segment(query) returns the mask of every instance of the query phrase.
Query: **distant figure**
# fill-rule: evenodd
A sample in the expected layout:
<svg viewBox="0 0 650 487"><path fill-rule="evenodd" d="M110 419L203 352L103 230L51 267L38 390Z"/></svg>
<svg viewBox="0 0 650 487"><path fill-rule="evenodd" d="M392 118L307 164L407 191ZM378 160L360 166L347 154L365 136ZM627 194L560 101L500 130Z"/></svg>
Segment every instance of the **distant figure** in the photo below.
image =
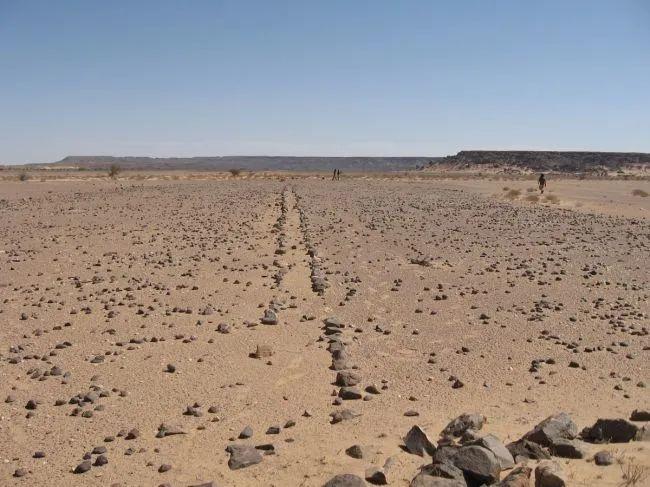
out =
<svg viewBox="0 0 650 487"><path fill-rule="evenodd" d="M542 194L544 193L544 191L546 184L546 180L544 174L541 174L538 180L539 189Z"/></svg>
<svg viewBox="0 0 650 487"><path fill-rule="evenodd" d="M337 179L337 169L334 169L333 173L333 177L332 179L333 181Z"/></svg>
<svg viewBox="0 0 650 487"><path fill-rule="evenodd" d="M337 169L337 180L341 180L340 179L341 172L340 169Z"/></svg>

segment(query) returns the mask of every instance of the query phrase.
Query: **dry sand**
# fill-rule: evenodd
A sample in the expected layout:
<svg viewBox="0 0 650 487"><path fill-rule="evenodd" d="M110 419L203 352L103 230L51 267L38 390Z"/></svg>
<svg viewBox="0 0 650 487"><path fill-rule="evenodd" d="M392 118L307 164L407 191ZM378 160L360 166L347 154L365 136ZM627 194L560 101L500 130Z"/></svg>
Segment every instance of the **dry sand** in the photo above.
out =
<svg viewBox="0 0 650 487"><path fill-rule="evenodd" d="M407 486L427 459L404 451L402 437L417 423L434 440L449 421L464 412L479 412L489 419L480 433L493 433L506 443L516 440L547 416L565 410L581 429L599 418L628 418L633 410L650 408L649 312L650 199L631 195L632 189L650 190L648 181L550 181L548 190L559 202L527 202L529 181L451 181L279 179L231 180L96 180L0 182L0 485L187 486L212 481L215 486L320 486L335 474L350 473L363 477L369 465L381 466L391 456L390 485ZM650 445L646 440L626 443L587 446L587 458L560 461L569 485L619 486L630 463L650 469ZM334 316L341 322L348 366L362 377L358 388L364 398L333 405L338 391L323 320ZM230 470L226 447L231 443L273 446L275 452L249 468ZM71 472L94 447L105 447L108 462L79 475ZM615 465L596 467L590 457L601 449L615 453ZM331 425L330 413L351 408L359 416ZM355 443L367 447L364 459L353 459L344 451ZM155 437L162 422L185 433ZM251 356L261 344L271 346L273 356L261 358ZM276 309L277 325L260 322L267 309ZM320 272L327 280L323 294L313 291ZM521 190L521 196L508 201L503 186ZM236 439L247 425L254 431L251 439ZM532 361L552 359L530 372ZM122 433L138 429L137 438L126 439ZM266 434L277 425L279 434Z"/></svg>

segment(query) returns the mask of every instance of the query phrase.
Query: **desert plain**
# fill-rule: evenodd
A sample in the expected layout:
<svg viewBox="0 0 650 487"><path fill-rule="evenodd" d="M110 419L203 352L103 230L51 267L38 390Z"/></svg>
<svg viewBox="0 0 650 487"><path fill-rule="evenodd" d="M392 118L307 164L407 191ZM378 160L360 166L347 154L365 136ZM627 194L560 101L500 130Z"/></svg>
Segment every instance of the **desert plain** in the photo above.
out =
<svg viewBox="0 0 650 487"><path fill-rule="evenodd" d="M338 475L351 474L328 485L460 486L464 485L613 486L650 485L649 383L650 379L650 214L649 181L550 179L545 195L540 195L533 180L490 178L405 178L305 176L131 178L125 173L116 178L0 180L0 486L322 486ZM552 463L545 478L539 463ZM550 427L534 427L551 415ZM593 427L599 419L622 420Z"/></svg>

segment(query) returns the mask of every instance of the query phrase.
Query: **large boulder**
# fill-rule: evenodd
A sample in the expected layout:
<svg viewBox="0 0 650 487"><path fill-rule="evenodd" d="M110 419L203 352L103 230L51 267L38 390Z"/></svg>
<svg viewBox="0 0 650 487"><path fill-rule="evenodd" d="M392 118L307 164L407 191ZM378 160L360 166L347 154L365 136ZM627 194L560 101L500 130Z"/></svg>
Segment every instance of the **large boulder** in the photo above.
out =
<svg viewBox="0 0 650 487"><path fill-rule="evenodd" d="M592 427L583 429L581 435L584 440L596 443L624 443L635 439L639 428L634 424L624 419L598 419Z"/></svg>
<svg viewBox="0 0 650 487"><path fill-rule="evenodd" d="M552 445L556 440L563 439L572 439L576 438L578 431L576 425L567 413L562 412L548 417L538 424L535 428L524 435L523 439L533 442L546 447Z"/></svg>
<svg viewBox="0 0 650 487"><path fill-rule="evenodd" d="M483 484L492 484L499 480L500 470L499 462L495 455L489 450L480 446L471 445L460 448L454 459L454 465L461 470L462 470L469 485L471 486L475 485L479 486Z"/></svg>

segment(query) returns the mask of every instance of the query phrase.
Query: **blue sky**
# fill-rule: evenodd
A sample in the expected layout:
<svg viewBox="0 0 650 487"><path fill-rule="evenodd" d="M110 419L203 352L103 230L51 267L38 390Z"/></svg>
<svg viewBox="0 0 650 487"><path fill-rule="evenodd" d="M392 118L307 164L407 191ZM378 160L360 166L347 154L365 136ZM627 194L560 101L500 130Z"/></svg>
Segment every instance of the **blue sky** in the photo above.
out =
<svg viewBox="0 0 650 487"><path fill-rule="evenodd" d="M650 0L472 1L395 0L189 1L0 0L0 163L50 162L68 155L140 155L163 156L221 155L446 155L462 149L540 149L650 151Z"/></svg>

